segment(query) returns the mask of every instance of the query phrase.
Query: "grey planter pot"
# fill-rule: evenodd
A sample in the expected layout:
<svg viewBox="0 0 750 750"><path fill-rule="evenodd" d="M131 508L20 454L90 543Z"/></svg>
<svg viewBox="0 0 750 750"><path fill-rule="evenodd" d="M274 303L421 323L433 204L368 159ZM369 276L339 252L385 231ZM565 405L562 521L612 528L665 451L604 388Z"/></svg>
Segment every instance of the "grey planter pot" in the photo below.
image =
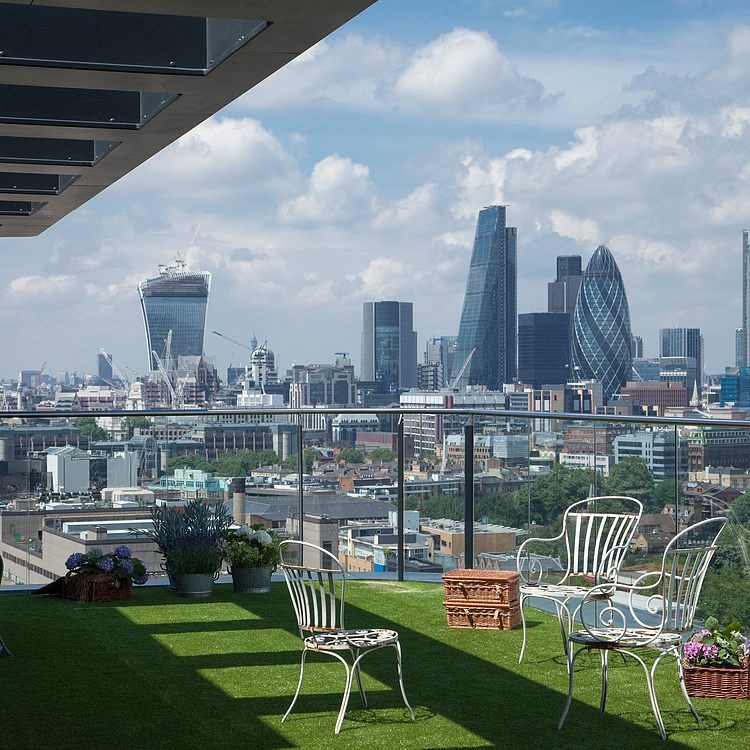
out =
<svg viewBox="0 0 750 750"><path fill-rule="evenodd" d="M231 568L234 590L237 593L268 593L270 589L273 567L270 566L266 567L244 568Z"/></svg>
<svg viewBox="0 0 750 750"><path fill-rule="evenodd" d="M177 589L179 595L190 598L207 598L212 596L213 592L214 574L175 574Z"/></svg>

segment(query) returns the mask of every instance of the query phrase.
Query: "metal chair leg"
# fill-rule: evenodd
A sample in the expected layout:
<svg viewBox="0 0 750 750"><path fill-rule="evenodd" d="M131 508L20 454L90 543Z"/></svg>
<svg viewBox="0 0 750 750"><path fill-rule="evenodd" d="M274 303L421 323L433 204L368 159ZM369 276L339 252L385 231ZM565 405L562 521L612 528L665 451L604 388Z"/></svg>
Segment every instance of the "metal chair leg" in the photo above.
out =
<svg viewBox="0 0 750 750"><path fill-rule="evenodd" d="M345 689L335 727L335 734L339 734L344 718L348 704L352 686L353 674L358 668L358 662L355 660L355 666L351 669L345 660L341 659L347 673Z"/></svg>
<svg viewBox="0 0 750 750"><path fill-rule="evenodd" d="M564 709L558 725L558 730L561 730L569 711L572 702L574 681L574 665L578 655L584 650L583 646L573 653L569 651L566 660L568 663L569 685L568 694Z"/></svg>
<svg viewBox="0 0 750 750"><path fill-rule="evenodd" d="M671 654L675 656L677 663L680 688L693 716L698 723L701 723L701 718L697 712L687 692L684 679L684 673L682 663L680 656L680 652L678 648L672 648L661 653L655 661L653 669L655 670L657 665L667 654Z"/></svg>
<svg viewBox="0 0 750 750"><path fill-rule="evenodd" d="M525 652L527 639L527 630L525 617L524 610L525 603L528 597L522 595L520 599L520 610L522 625L522 644L519 657L519 662L520 664L523 660Z"/></svg>
<svg viewBox="0 0 750 750"><path fill-rule="evenodd" d="M299 696L303 680L305 660L307 654L307 650L303 650L301 658L300 673L296 691L292 701L289 707L281 720L282 724L284 722L291 712Z"/></svg>
<svg viewBox="0 0 750 750"><path fill-rule="evenodd" d="M366 694L363 687L360 665L358 661L359 655L359 649L352 649L352 655L353 663L356 665L355 670L358 688L362 704L365 709L368 706Z"/></svg>
<svg viewBox="0 0 750 750"><path fill-rule="evenodd" d="M600 712L604 714L608 690L608 650L602 648L600 655L601 659L602 679L600 705Z"/></svg>
<svg viewBox="0 0 750 750"><path fill-rule="evenodd" d="M410 714L412 720L415 720L415 715L413 710L408 701L403 680L402 659L400 644L397 640L394 646L397 652L397 661L399 685L404 702Z"/></svg>

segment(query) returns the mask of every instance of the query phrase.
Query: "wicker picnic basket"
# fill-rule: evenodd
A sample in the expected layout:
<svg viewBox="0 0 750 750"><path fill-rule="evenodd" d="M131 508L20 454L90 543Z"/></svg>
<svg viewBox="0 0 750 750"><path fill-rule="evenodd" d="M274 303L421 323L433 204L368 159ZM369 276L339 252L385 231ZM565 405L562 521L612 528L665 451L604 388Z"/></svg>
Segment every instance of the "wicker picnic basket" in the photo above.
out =
<svg viewBox="0 0 750 750"><path fill-rule="evenodd" d="M490 629L509 630L520 624L521 619L520 610L516 608L512 609L501 605L488 605L466 604L444 601L448 627L457 628Z"/></svg>
<svg viewBox="0 0 750 750"><path fill-rule="evenodd" d="M519 573L507 571L456 569L443 574L445 589L445 605L448 627L457 628L490 629L511 629L519 624L521 620L519 601Z"/></svg>
<svg viewBox="0 0 750 750"><path fill-rule="evenodd" d="M750 668L729 668L683 665L684 681L688 695L692 697L746 699L750 697Z"/></svg>
<svg viewBox="0 0 750 750"><path fill-rule="evenodd" d="M490 602L510 606L519 604L519 583L520 577L517 572L490 570L476 570L456 569L443 574L446 600L454 602Z"/></svg>

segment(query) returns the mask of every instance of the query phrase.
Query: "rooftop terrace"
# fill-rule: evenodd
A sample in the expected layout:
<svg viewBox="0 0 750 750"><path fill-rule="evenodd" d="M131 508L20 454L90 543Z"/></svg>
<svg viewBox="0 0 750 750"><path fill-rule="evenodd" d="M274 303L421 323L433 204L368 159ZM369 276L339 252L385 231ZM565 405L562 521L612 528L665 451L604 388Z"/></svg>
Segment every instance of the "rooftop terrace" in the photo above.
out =
<svg viewBox="0 0 750 750"><path fill-rule="evenodd" d="M563 731L556 731L568 684L555 619L532 611L529 618L532 631L527 659L518 666L521 631L448 630L442 606L443 588L436 584L356 580L348 588L347 626L376 625L398 628L403 646L406 689L417 717L412 723L400 702L391 650L372 655L362 663L371 707L364 711L354 695L340 736L332 734L344 679L340 665L312 656L299 702L287 722L279 723L297 684L300 644L284 583L274 583L270 595L235 595L229 585L218 585L213 599L187 603L163 587L149 586L135 591L131 601L87 604L17 593L0 595L0 631L16 657L0 659L4 748L23 748L54 744L55 748L107 747L210 748L494 748L599 748L609 746L647 748L738 748L750 745L750 715L746 701L695 699L704 722L697 726L680 695L673 664L662 664L656 682L668 734L667 744L659 740L639 665L612 660L607 714L598 714L599 658L581 659L574 704Z"/></svg>

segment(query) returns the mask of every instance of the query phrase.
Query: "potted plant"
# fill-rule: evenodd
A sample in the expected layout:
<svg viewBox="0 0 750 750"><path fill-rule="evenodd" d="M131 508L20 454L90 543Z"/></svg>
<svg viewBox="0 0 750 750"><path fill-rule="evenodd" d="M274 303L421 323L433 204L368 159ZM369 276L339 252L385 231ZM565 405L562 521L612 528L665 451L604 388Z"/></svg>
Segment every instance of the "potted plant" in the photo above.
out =
<svg viewBox="0 0 750 750"><path fill-rule="evenodd" d="M701 697L750 698L750 645L746 636L741 633L741 626L739 622L734 622L721 630L717 618L709 617L705 623L705 627L684 644L682 652L682 664L686 690L690 696Z"/></svg>
<svg viewBox="0 0 750 750"><path fill-rule="evenodd" d="M279 561L279 538L260 524L242 526L238 528L230 528L225 531L222 543L222 553L230 568L235 592L242 593L266 593L270 591L271 575Z"/></svg>
<svg viewBox="0 0 750 750"><path fill-rule="evenodd" d="M212 506L202 500L191 500L181 510L173 508L163 508L153 512L154 528L149 534L165 557L165 569L174 579L177 592L181 595L196 598L212 596L213 583L219 571L222 559L221 544L224 532L232 521L226 505L221 501Z"/></svg>
<svg viewBox="0 0 750 750"><path fill-rule="evenodd" d="M95 548L86 553L77 552L70 555L65 564L68 571L63 581L63 597L83 601L96 601L131 598L131 584L142 585L148 580L148 574L142 561L132 556L129 547L120 544L112 553L104 553L100 548Z"/></svg>

